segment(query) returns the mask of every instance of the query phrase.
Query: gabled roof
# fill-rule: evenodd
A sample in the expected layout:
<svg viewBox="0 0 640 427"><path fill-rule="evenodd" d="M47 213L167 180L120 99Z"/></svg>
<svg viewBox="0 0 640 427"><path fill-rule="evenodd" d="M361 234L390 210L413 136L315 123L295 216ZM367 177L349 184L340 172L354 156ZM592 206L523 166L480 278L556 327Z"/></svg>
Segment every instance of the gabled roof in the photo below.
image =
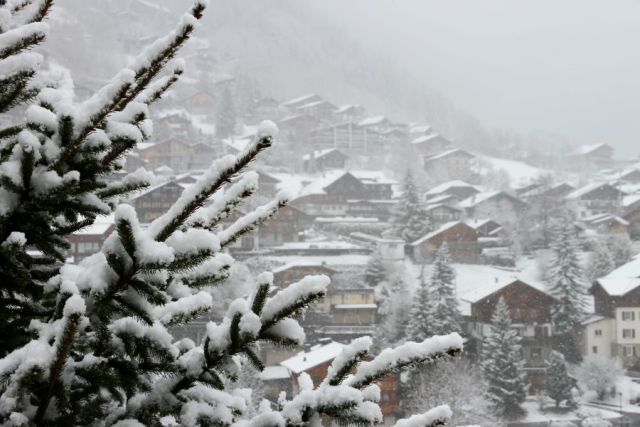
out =
<svg viewBox="0 0 640 427"><path fill-rule="evenodd" d="M421 144L428 143L434 141L440 140L445 142L449 144L450 146L451 142L449 140L442 136L438 134L429 134L427 135L419 136L411 141L411 144Z"/></svg>
<svg viewBox="0 0 640 427"><path fill-rule="evenodd" d="M578 148L576 152L578 154L587 155L585 154L590 154L600 149L605 148L609 150L613 150L613 148L609 145L605 143L599 143L595 144L583 145Z"/></svg>
<svg viewBox="0 0 640 427"><path fill-rule="evenodd" d="M461 201L458 205L458 207L463 208L473 208L479 204L491 199L498 197L503 197L507 198L511 200L517 204L526 205L526 203L520 199L503 191L498 190L492 191L479 193L469 197Z"/></svg>
<svg viewBox="0 0 640 427"><path fill-rule="evenodd" d="M315 159L319 159L329 154L334 153L338 154L343 157L347 157L346 155L336 148L327 148L329 149L317 150L313 151L313 155ZM310 153L303 155L303 160L310 160L311 158L311 153Z"/></svg>
<svg viewBox="0 0 640 427"><path fill-rule="evenodd" d="M321 364L329 362L336 358L344 349L345 345L337 342L332 342L325 345L319 344L313 347L308 351L303 351L292 357L281 362L280 365L287 368L295 374L299 374Z"/></svg>
<svg viewBox="0 0 640 427"><path fill-rule="evenodd" d="M591 183L584 186L570 193L565 197L568 199L578 199L592 192L603 188L607 188L616 192L620 193L621 195L624 194L622 191L614 187L610 184L606 182L594 182L596 183Z"/></svg>
<svg viewBox="0 0 640 427"><path fill-rule="evenodd" d="M435 204L429 204L425 209L425 211L429 212L436 209L441 208L446 209L452 211L460 212L461 210L458 208L442 203L437 203Z"/></svg>
<svg viewBox="0 0 640 427"><path fill-rule="evenodd" d="M372 116L364 119L358 123L358 126L363 126L363 127L375 125L382 123L386 121L388 122L388 120L385 116L381 115L377 116Z"/></svg>
<svg viewBox="0 0 640 427"><path fill-rule="evenodd" d="M308 104L308 103L322 100L322 99L319 95L315 94L308 94L302 96L285 101L282 105L289 107L294 107L298 105Z"/></svg>
<svg viewBox="0 0 640 427"><path fill-rule="evenodd" d="M436 195L440 194L445 193L452 188L458 188L460 187L473 189L479 192L478 188L464 181L460 180L453 180L438 185L432 188L425 193L427 196L432 195Z"/></svg>
<svg viewBox="0 0 640 427"><path fill-rule="evenodd" d="M415 246L419 245L424 242L429 240L436 236L453 228L457 226L462 226L472 229L468 225L461 221L451 221L442 225L438 228L426 234L422 237L411 243L410 242L410 246Z"/></svg>
<svg viewBox="0 0 640 427"><path fill-rule="evenodd" d="M636 255L631 261L619 267L603 277L596 280L606 293L612 296L620 296L624 295L640 286L640 255Z"/></svg>
<svg viewBox="0 0 640 427"><path fill-rule="evenodd" d="M470 303L475 303L517 282L519 282L536 290L550 296L546 290L546 286L542 283L531 281L526 282L520 279L516 276L512 277L496 277L493 282L482 284L467 292L459 298Z"/></svg>
<svg viewBox="0 0 640 427"><path fill-rule="evenodd" d="M346 104L348 105L344 105L337 107L334 113L337 114L342 114L347 112L351 110L355 110L364 111L364 107L358 104Z"/></svg>
<svg viewBox="0 0 640 427"><path fill-rule="evenodd" d="M338 271L329 267L321 261L305 259L300 257L300 259L278 267L271 269L272 273L279 273L291 269L298 267L317 267L334 272Z"/></svg>
<svg viewBox="0 0 640 427"><path fill-rule="evenodd" d="M607 213L603 213L601 214L597 214L583 219L582 221L587 224L593 225L597 225L610 222L615 222L622 225L627 226L629 225L629 222L622 218L616 215Z"/></svg>
<svg viewBox="0 0 640 427"><path fill-rule="evenodd" d="M457 148L448 150L438 154L428 157L424 159L425 162L429 162L442 159L454 155L462 155L469 158L475 158L474 155L462 149Z"/></svg>

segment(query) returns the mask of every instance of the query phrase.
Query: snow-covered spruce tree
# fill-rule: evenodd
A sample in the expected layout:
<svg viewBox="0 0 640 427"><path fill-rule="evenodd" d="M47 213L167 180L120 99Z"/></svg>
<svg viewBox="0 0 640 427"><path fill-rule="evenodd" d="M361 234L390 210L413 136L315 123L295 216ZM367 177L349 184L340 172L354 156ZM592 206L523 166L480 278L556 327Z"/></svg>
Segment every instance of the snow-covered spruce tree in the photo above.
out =
<svg viewBox="0 0 640 427"><path fill-rule="evenodd" d="M580 351L575 330L579 325L584 316L587 292L583 279L583 272L577 256L577 246L575 242L572 222L565 218L556 229L556 237L552 246L552 257L547 275L550 293L558 301L552 308L552 320L557 350L564 354L569 362L575 362L580 360Z"/></svg>
<svg viewBox="0 0 640 427"><path fill-rule="evenodd" d="M412 299L408 322L405 335L408 340L422 340L432 335L432 326L433 322L431 316L430 303L431 305L430 287L424 275L424 264L419 278L419 285Z"/></svg>
<svg viewBox="0 0 640 427"><path fill-rule="evenodd" d="M491 332L483 344L482 355L482 366L484 375L488 383L487 399L491 402L495 415L504 419L512 419L523 415L524 411L521 406L526 397L520 341L516 331L512 328L510 316L506 301L501 297L496 306L492 319Z"/></svg>
<svg viewBox="0 0 640 427"><path fill-rule="evenodd" d="M218 107L216 111L216 137L225 138L233 134L236 123L236 115L233 98L229 88L225 87L222 93Z"/></svg>
<svg viewBox="0 0 640 427"><path fill-rule="evenodd" d="M428 307L430 313L431 323L431 334L442 334L442 331L448 331L461 332L461 315L458 308L455 285L455 273L450 264L450 259L448 247L445 242L436 253L434 258L432 275L431 275L429 287L430 291L430 301Z"/></svg>
<svg viewBox="0 0 640 427"><path fill-rule="evenodd" d="M129 426L154 425L279 426L309 425L324 415L346 422L370 425L381 422L377 381L389 373L412 365L431 362L460 353L463 341L456 333L385 350L375 358L367 353L371 341L358 340L336 359L325 382L314 389L308 386L274 411L265 404L254 418L246 416L247 393L233 387L242 361L263 368L255 347L260 340L282 345L299 345L305 337L295 318L325 294L328 277L309 276L269 296L273 278L269 272L259 275L252 295L232 301L221 324L208 323L204 341L174 340L167 327L184 323L210 309L213 301L206 288L223 282L233 260L222 252L229 244L273 215L287 201L284 195L245 215L224 229L219 224L257 189L257 174L243 170L260 153L272 144L276 128L270 122L262 125L254 142L238 155L217 159L199 181L187 189L170 209L147 228L142 228L131 205L118 204L120 197L148 185L146 172L138 172L112 184L104 177L121 168L123 155L149 136L148 105L159 98L182 74L182 65L172 59L194 29L205 8L205 1L198 0L173 32L155 42L92 97L80 103L74 100L71 83L38 89L32 82L40 56L27 51L45 37L46 25L40 25L53 2L48 0L0 1L0 68L5 79L0 96L3 113L28 100L24 119L0 131L0 246L2 358L0 362L0 425ZM114 212L116 231L107 239L99 252L76 265L64 264L64 252L69 246L67 235L92 223L97 215ZM442 406L396 425L442 425L451 412Z"/></svg>
<svg viewBox="0 0 640 427"><path fill-rule="evenodd" d="M386 280L387 276L386 269L379 251L375 250L372 254L371 257L366 266L364 274L364 280L367 285L371 287L376 287L382 282Z"/></svg>
<svg viewBox="0 0 640 427"><path fill-rule="evenodd" d="M559 352L553 351L548 365L545 382L545 388L548 396L554 400L556 407L559 407L564 400L568 406L573 406L572 391L575 382L568 374L566 361L563 355Z"/></svg>
<svg viewBox="0 0 640 427"><path fill-rule="evenodd" d="M600 240L599 240L594 243L593 251L590 256L589 260L588 275L591 282L611 272L615 267L611 253L606 243Z"/></svg>
<svg viewBox="0 0 640 427"><path fill-rule="evenodd" d="M391 229L393 233L407 242L412 242L420 238L428 231L430 226L428 217L422 202L421 196L414 182L412 173L409 169L405 176L403 184L403 191L397 204L393 209L391 221L392 226Z"/></svg>
<svg viewBox="0 0 640 427"><path fill-rule="evenodd" d="M405 341L405 335L410 313L407 309L407 301L409 301L411 296L406 283L403 277L399 273L395 273L393 277L388 281L383 282L376 290L376 299L378 303L378 314L379 320L375 335L376 348L383 348L395 345Z"/></svg>

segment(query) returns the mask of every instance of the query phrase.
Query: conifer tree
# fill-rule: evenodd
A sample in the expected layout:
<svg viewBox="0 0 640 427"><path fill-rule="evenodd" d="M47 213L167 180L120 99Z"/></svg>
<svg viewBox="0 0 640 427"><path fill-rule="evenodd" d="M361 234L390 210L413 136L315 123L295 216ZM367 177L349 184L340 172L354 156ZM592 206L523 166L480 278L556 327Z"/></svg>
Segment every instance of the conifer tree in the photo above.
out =
<svg viewBox="0 0 640 427"><path fill-rule="evenodd" d="M554 400L556 407L559 407L562 402L566 401L569 406L573 406L572 395L572 390L574 386L574 382L568 374L567 369L567 364L563 355L560 352L552 351L546 374L545 388L549 397Z"/></svg>
<svg viewBox="0 0 640 427"><path fill-rule="evenodd" d="M577 246L574 239L572 223L566 219L556 229L556 238L552 247L553 257L550 264L548 274L549 292L558 301L552 308L552 320L557 349L571 362L580 361L580 353L575 332L584 316L587 292L583 279L583 272L580 266L577 254Z"/></svg>
<svg viewBox="0 0 640 427"><path fill-rule="evenodd" d="M375 250L372 255L367 264L364 274L364 279L365 283L371 287L375 287L385 280L387 275L386 270L379 251Z"/></svg>
<svg viewBox="0 0 640 427"><path fill-rule="evenodd" d="M216 114L216 135L220 138L225 138L233 135L236 122L236 113L233 98L229 87L225 87L222 93Z"/></svg>
<svg viewBox="0 0 640 427"><path fill-rule="evenodd" d="M428 217L423 205L420 194L414 182L411 170L407 170L403 184L403 192L397 204L394 208L391 220L392 228L393 233L404 240L408 243L412 242L420 238L428 231L430 226Z"/></svg>
<svg viewBox="0 0 640 427"><path fill-rule="evenodd" d="M516 331L512 328L510 316L506 301L501 297L496 306L492 319L491 331L483 345L482 356L483 362L482 366L484 375L489 384L486 396L491 403L496 416L505 419L512 419L523 415L524 411L521 405L526 397L520 341Z"/></svg>
<svg viewBox="0 0 640 427"><path fill-rule="evenodd" d="M606 275L612 271L615 267L613 259L608 247L603 241L596 241L594 245L593 251L590 257L589 268L589 278L592 282L597 279Z"/></svg>
<svg viewBox="0 0 640 427"><path fill-rule="evenodd" d="M409 318L405 335L408 340L422 340L432 335L433 327L433 323L431 306L432 302L429 284L424 276L424 265L419 278L419 286L412 299L411 308L409 314Z"/></svg>
<svg viewBox="0 0 640 427"><path fill-rule="evenodd" d="M310 304L326 295L327 276L309 276L272 294L273 274L260 274L252 294L232 301L221 323L208 322L202 342L173 339L169 327L186 323L211 309L213 301L206 289L224 282L234 260L223 250L275 214L288 200L286 193L244 215L227 227L220 226L257 188L257 174L245 169L258 155L272 145L277 129L271 122L262 123L255 139L242 153L217 159L198 181L185 190L174 205L146 228L141 227L133 207L120 203L120 198L149 185L149 175L142 169L115 183L105 178L122 167L124 155L150 136L149 105L161 97L182 74L182 63L173 58L192 33L205 9L206 0L196 0L174 31L154 43L94 95L82 102L75 101L71 81L58 86L33 84L41 57L30 50L46 37L47 26L41 23L54 3L50 0L0 1L0 67L4 81L0 93L0 112L16 113L12 108L26 102L24 118L0 130L0 328L2 337L0 368L0 425L123 426L157 425L278 426L310 425L326 415L341 423L371 425L382 422L377 382L386 375L417 364L431 363L461 353L463 339L455 333L384 350L378 357L369 354L370 342L356 341L335 360L324 383L314 387L303 380L302 392L282 401L277 411L264 404L253 418L247 413L248 395L234 387L243 362L262 370L263 364L256 352L259 341L286 346L301 345L305 334L296 320ZM65 263L68 235L93 223L97 215L114 213L116 228L97 253L75 265ZM452 415L447 407L439 407L400 422L396 425L441 425Z"/></svg>
<svg viewBox="0 0 640 427"><path fill-rule="evenodd" d="M434 258L433 269L429 286L430 288L430 298L429 309L431 321L431 334L440 334L446 330L461 332L461 315L458 308L458 302L456 297L455 280L455 273L450 264L450 260L448 247L445 242L436 253Z"/></svg>

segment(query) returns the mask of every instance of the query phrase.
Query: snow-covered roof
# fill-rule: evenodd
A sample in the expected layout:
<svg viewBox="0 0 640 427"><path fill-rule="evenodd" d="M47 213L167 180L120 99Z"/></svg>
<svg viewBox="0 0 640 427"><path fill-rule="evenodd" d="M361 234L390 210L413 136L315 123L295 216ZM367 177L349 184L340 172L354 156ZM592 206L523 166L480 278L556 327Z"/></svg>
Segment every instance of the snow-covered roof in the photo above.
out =
<svg viewBox="0 0 640 427"><path fill-rule="evenodd" d="M454 148L432 156L428 157L423 160L426 162L428 162L448 157L452 155L458 154L462 154L470 158L476 157L474 155L462 149L458 148Z"/></svg>
<svg viewBox="0 0 640 427"><path fill-rule="evenodd" d="M622 205L625 209L635 204L640 201L640 194L635 194L631 195L628 195L623 197L622 201Z"/></svg>
<svg viewBox="0 0 640 427"><path fill-rule="evenodd" d="M437 229L426 234L422 237L411 243L410 244L411 246L415 246L420 244L442 233L458 225L463 224L463 222L459 221L451 221L442 225Z"/></svg>
<svg viewBox="0 0 640 427"><path fill-rule="evenodd" d="M447 209L453 211L460 211L460 209L443 203L437 203L433 204L429 204L425 209L425 211L429 212L436 209L441 208Z"/></svg>
<svg viewBox="0 0 640 427"><path fill-rule="evenodd" d="M459 202L458 207L463 208L470 208L476 206L481 203L497 196L502 195L506 196L515 200L520 200L515 197L511 196L504 192L499 190L494 190L496 191L491 191L478 193L463 200Z"/></svg>
<svg viewBox="0 0 640 427"><path fill-rule="evenodd" d="M411 127L410 126L409 133L412 134L422 134L422 133L426 134L431 133L433 129L432 126L428 125L415 125Z"/></svg>
<svg viewBox="0 0 640 427"><path fill-rule="evenodd" d="M516 276L511 277L497 277L492 281L490 280L482 283L482 284L460 296L460 298L467 302L474 303L512 284L517 281L520 281L544 293L547 293L545 283L527 280L526 281L521 279Z"/></svg>
<svg viewBox="0 0 640 427"><path fill-rule="evenodd" d="M263 381L278 380L289 379L291 376L290 370L283 366L266 366L259 374L259 378Z"/></svg>
<svg viewBox="0 0 640 427"><path fill-rule="evenodd" d="M376 309L378 305L374 304L337 304L333 306L336 309Z"/></svg>
<svg viewBox="0 0 640 427"><path fill-rule="evenodd" d="M223 144L227 145L228 146L237 151L242 151L251 143L252 139L250 138L227 138L222 140Z"/></svg>
<svg viewBox="0 0 640 427"><path fill-rule="evenodd" d="M281 362L280 365L288 369L294 373L299 374L321 364L331 361L341 353L345 346L346 345L336 342L332 342L325 345L320 344L312 347L308 352L301 352L294 356Z"/></svg>
<svg viewBox="0 0 640 427"><path fill-rule="evenodd" d="M329 149L315 150L313 152L313 157L317 159L321 158L326 155L335 151L336 152L341 153L338 149L334 148L327 148ZM303 160L310 160L311 158L311 153L310 153L303 155Z"/></svg>
<svg viewBox="0 0 640 427"><path fill-rule="evenodd" d="M496 224L497 224L494 220L490 219L466 219L464 222L471 227L475 229L477 229L492 222Z"/></svg>
<svg viewBox="0 0 640 427"><path fill-rule="evenodd" d="M604 143L597 143L595 144L583 145L579 147L578 148L576 152L578 153L576 154L583 154L581 155L589 154L601 148L606 147L610 147L608 144Z"/></svg>
<svg viewBox="0 0 640 427"><path fill-rule="evenodd" d="M577 199L594 191L604 187L610 187L620 192L620 191L606 182L595 182L593 183L587 184L583 186L570 193L565 197L568 199Z"/></svg>
<svg viewBox="0 0 640 427"><path fill-rule="evenodd" d="M318 100L322 98L318 95L314 94L308 94L302 96L285 101L282 105L287 106L294 106L302 103L306 101L311 102L313 102L310 100Z"/></svg>
<svg viewBox="0 0 640 427"><path fill-rule="evenodd" d="M411 144L419 144L426 143L432 140L439 139L445 139L438 134L430 134L428 135L420 136L410 141Z"/></svg>
<svg viewBox="0 0 640 427"><path fill-rule="evenodd" d="M332 271L332 269L326 266L325 263L314 259L310 260L304 259L299 259L289 263L272 269L272 273L279 273L293 268L300 267L322 267L327 269Z"/></svg>
<svg viewBox="0 0 640 427"><path fill-rule="evenodd" d="M444 195L439 195L434 197L428 198L426 201L427 204L442 204L447 201L452 201L456 198L454 196L447 194L442 194Z"/></svg>
<svg viewBox="0 0 640 427"><path fill-rule="evenodd" d="M595 225L610 222L615 222L622 225L627 226L629 225L629 222L622 218L616 215L607 213L601 213L603 214L598 214L584 218L582 221L588 224Z"/></svg>
<svg viewBox="0 0 640 427"><path fill-rule="evenodd" d="M540 177L551 173L551 171L535 167L521 161L499 158L483 155L477 155L478 161L476 167L478 168L477 172L483 175L486 175L496 171L500 171L504 173L509 177L509 181L514 185L523 185L531 183Z"/></svg>
<svg viewBox="0 0 640 427"><path fill-rule="evenodd" d="M453 180L451 181L445 182L436 186L429 190L425 193L427 196L441 194L446 192L452 188L462 187L467 188L477 189L476 187L464 181L460 180Z"/></svg>
<svg viewBox="0 0 640 427"><path fill-rule="evenodd" d="M315 255L311 256L305 255L284 255L280 256L276 255L263 257L267 260L284 264L300 262L300 260L306 260L309 262L314 262L320 264L324 262L328 267L349 266L362 266L367 264L371 258L370 255L356 254L343 254L339 255Z"/></svg>
<svg viewBox="0 0 640 427"><path fill-rule="evenodd" d="M364 119L358 123L358 126L369 126L378 124L383 122L388 119L382 115L378 115L380 116L374 116L368 117Z"/></svg>
<svg viewBox="0 0 640 427"><path fill-rule="evenodd" d="M640 286L640 255L636 255L631 261L619 267L603 277L596 280L608 294L612 296L622 296Z"/></svg>
<svg viewBox="0 0 640 427"><path fill-rule="evenodd" d="M360 217L350 216L348 217L316 217L314 222L321 223L377 223L381 221L378 218L370 217Z"/></svg>
<svg viewBox="0 0 640 427"><path fill-rule="evenodd" d="M347 104L345 105L340 106L335 110L335 114L341 114L353 109L364 109L361 105L357 104Z"/></svg>
<svg viewBox="0 0 640 427"><path fill-rule="evenodd" d="M397 181L388 177L385 173L381 171L361 170L351 170L350 173L359 180L366 184L397 184Z"/></svg>

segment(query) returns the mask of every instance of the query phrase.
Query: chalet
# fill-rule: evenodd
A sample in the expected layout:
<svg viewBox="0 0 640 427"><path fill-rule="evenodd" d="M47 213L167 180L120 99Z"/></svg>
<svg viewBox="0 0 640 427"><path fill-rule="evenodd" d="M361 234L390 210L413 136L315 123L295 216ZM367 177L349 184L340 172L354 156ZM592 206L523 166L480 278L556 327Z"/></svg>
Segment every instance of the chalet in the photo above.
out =
<svg viewBox="0 0 640 427"><path fill-rule="evenodd" d="M619 183L628 184L640 184L640 169L631 169L622 172L619 176L617 180Z"/></svg>
<svg viewBox="0 0 640 427"><path fill-rule="evenodd" d="M112 218L108 217L98 217L94 223L79 230L69 235L68 239L71 246L69 255L72 256L75 264L85 258L98 252L105 240L115 229L115 225Z"/></svg>
<svg viewBox="0 0 640 427"><path fill-rule="evenodd" d="M340 122L349 122L361 120L365 113L366 112L365 108L360 105L356 104L349 104L347 105L343 105L337 108L334 112L335 119Z"/></svg>
<svg viewBox="0 0 640 427"><path fill-rule="evenodd" d="M278 121L278 129L285 135L291 137L298 137L305 136L309 134L320 125L320 121L316 118L308 114L302 113L297 113L299 114L290 115L283 118Z"/></svg>
<svg viewBox="0 0 640 427"><path fill-rule="evenodd" d="M331 103L325 100L320 100L307 103L296 107L296 110L300 113L308 115L315 118L320 121L327 121L333 118L334 113L337 107Z"/></svg>
<svg viewBox="0 0 640 427"><path fill-rule="evenodd" d="M503 191L492 191L488 192L482 192L465 199L456 205L459 208L464 210L467 217L476 219L481 218L496 218L504 223L512 224L517 223L520 214L527 208L527 204L517 197Z"/></svg>
<svg viewBox="0 0 640 427"><path fill-rule="evenodd" d="M607 213L598 214L584 218L579 221L580 226L586 230L590 230L600 235L621 234L628 234L630 223L622 217Z"/></svg>
<svg viewBox="0 0 640 427"><path fill-rule="evenodd" d="M491 219L471 219L464 222L473 228L476 232L479 237L494 237L498 234L503 227L495 221Z"/></svg>
<svg viewBox="0 0 640 427"><path fill-rule="evenodd" d="M343 344L335 342L328 342L315 345L280 363L280 365L288 369L293 374L292 387L296 392L298 389L297 377L304 372L310 376L315 386L319 385L326 377L329 367L334 359L347 347ZM398 388L399 384L397 374L393 373L387 376L382 380L378 382L380 389L380 400L379 404L385 421L394 422L399 413Z"/></svg>
<svg viewBox="0 0 640 427"><path fill-rule="evenodd" d="M354 217L367 218L375 218L384 221L388 220L392 215L392 211L397 202L391 199L347 199L347 215Z"/></svg>
<svg viewBox="0 0 640 427"><path fill-rule="evenodd" d="M344 216L352 214L354 206L364 206L360 203L356 203L353 201L374 200L390 201L392 194L392 187L396 182L386 178L381 173L375 172L357 171L347 172L335 170L326 172L320 176L302 182L296 198L292 200L292 204L309 215L318 216ZM351 200L352 211L350 213L350 204ZM286 176L281 179L286 180Z"/></svg>
<svg viewBox="0 0 640 427"><path fill-rule="evenodd" d="M458 180L445 182L432 188L425 193L425 200L429 203L433 203L435 198L445 195L454 197L458 202L481 192L478 188L464 181ZM441 200L435 202L438 203L443 201Z"/></svg>
<svg viewBox="0 0 640 427"><path fill-rule="evenodd" d="M463 262L472 263L477 262L479 256L478 237L475 230L463 222L459 221L453 221L444 224L435 230L428 233L424 236L416 241L409 243L409 249L416 261L423 262L427 262L432 259L434 254L442 245L446 243L449 249L451 259L456 262Z"/></svg>
<svg viewBox="0 0 640 427"><path fill-rule="evenodd" d="M200 91L184 99L182 103L186 110L193 113L200 114L214 114L217 100L215 95L205 91Z"/></svg>
<svg viewBox="0 0 640 427"><path fill-rule="evenodd" d="M323 101L324 99L320 96L316 94L310 94L306 95L291 99L282 103L282 107L283 106L292 111L295 111L299 107L303 105L308 104L315 102Z"/></svg>
<svg viewBox="0 0 640 427"><path fill-rule="evenodd" d="M570 165L584 171L593 171L611 167L614 165L613 155L614 149L609 144L603 143L599 143L597 144L585 145L581 146L573 153L568 157L571 161Z"/></svg>
<svg viewBox="0 0 640 427"><path fill-rule="evenodd" d="M413 124L409 126L409 134L415 137L432 134L434 133L433 127L429 125L419 124Z"/></svg>
<svg viewBox="0 0 640 427"><path fill-rule="evenodd" d="M134 207L141 223L149 223L156 219L168 211L171 206L178 200L184 189L184 187L174 181L170 181L147 188L129 199L129 201Z"/></svg>
<svg viewBox="0 0 640 427"><path fill-rule="evenodd" d="M310 141L314 149L319 150L323 149L336 148L348 153L353 152L362 153L379 152L383 149L385 138L377 131L372 128L363 127L351 122L328 126L311 131L309 134Z"/></svg>
<svg viewBox="0 0 640 427"><path fill-rule="evenodd" d="M567 183L559 183L551 186L545 185L536 186L525 191L518 193L518 196L525 201L533 203L537 203L543 200L547 200L557 202L564 202L565 197L572 192L576 190L573 186Z"/></svg>
<svg viewBox="0 0 640 427"><path fill-rule="evenodd" d="M441 224L447 222L456 221L461 220L462 210L453 206L443 203L437 203L435 204L430 204L426 206L425 210L429 218L432 223Z"/></svg>
<svg viewBox="0 0 640 427"><path fill-rule="evenodd" d="M332 148L321 150L314 150L310 153L303 156L304 168L305 172L311 172L322 171L330 169L344 169L348 156L338 149Z"/></svg>
<svg viewBox="0 0 640 427"><path fill-rule="evenodd" d="M300 240L300 234L312 225L312 218L308 215L293 206L288 205L279 209L276 215L260 225L257 232L258 242L258 247L262 248L276 246L286 242L296 242Z"/></svg>
<svg viewBox="0 0 640 427"><path fill-rule="evenodd" d="M327 275L330 279L337 271L329 267L324 263L313 260L300 259L298 261L274 268L272 271L274 276L274 285L279 287L284 288L293 283L299 281L308 275Z"/></svg>
<svg viewBox="0 0 640 427"><path fill-rule="evenodd" d="M627 366L637 365L640 359L640 257L636 255L634 259L595 281L590 289L594 299L595 314L604 318L597 321L597 326L585 325L584 337L585 349L586 353L597 353L621 358Z"/></svg>
<svg viewBox="0 0 640 427"><path fill-rule="evenodd" d="M616 214L621 213L622 205L622 201L625 194L615 187L608 183L593 183L584 186L568 194L565 198L569 208L573 210L578 218L584 218L598 214L607 213Z"/></svg>
<svg viewBox="0 0 640 427"><path fill-rule="evenodd" d="M411 144L420 156L427 157L442 153L452 149L452 142L438 134L433 133L419 136L411 140Z"/></svg>
<svg viewBox="0 0 640 427"><path fill-rule="evenodd" d="M177 172L182 172L197 169L204 169L209 167L216 158L218 153L212 146L202 143L191 144L176 138L171 138L161 142L138 144L137 148L139 156L153 167L159 167L165 165Z"/></svg>
<svg viewBox="0 0 640 427"><path fill-rule="evenodd" d="M267 172L259 169L256 171L258 175L258 188L257 195L265 197L272 198L276 195L278 186L280 180L275 177Z"/></svg>
<svg viewBox="0 0 640 427"><path fill-rule="evenodd" d="M256 117L274 117L272 118L280 117L282 112L279 101L272 97L263 97L256 100L254 104L254 111L253 116Z"/></svg>
<svg viewBox="0 0 640 427"><path fill-rule="evenodd" d="M444 181L456 179L468 179L472 176L471 163L475 156L464 150L455 148L436 154L423 157L425 171L434 179L440 181Z"/></svg>
<svg viewBox="0 0 640 427"><path fill-rule="evenodd" d="M544 387L546 364L552 350L552 337L551 308L557 301L545 291L543 285L514 278L496 278L493 282L480 285L459 297L469 305L469 320L467 326L469 334L479 342L480 347L490 332L491 328L491 319L499 299L503 297L509 309L513 327L521 338L522 351L525 365L526 379L535 389L540 390Z"/></svg>
<svg viewBox="0 0 640 427"><path fill-rule="evenodd" d="M623 217L629 224L629 234L632 239L636 239L640 238L640 195L636 194L635 195L631 195L623 197L623 210L624 212Z"/></svg>
<svg viewBox="0 0 640 427"><path fill-rule="evenodd" d="M360 128L364 128L378 132L383 132L393 128L394 126L390 120L384 116L372 116L364 119L357 123Z"/></svg>

